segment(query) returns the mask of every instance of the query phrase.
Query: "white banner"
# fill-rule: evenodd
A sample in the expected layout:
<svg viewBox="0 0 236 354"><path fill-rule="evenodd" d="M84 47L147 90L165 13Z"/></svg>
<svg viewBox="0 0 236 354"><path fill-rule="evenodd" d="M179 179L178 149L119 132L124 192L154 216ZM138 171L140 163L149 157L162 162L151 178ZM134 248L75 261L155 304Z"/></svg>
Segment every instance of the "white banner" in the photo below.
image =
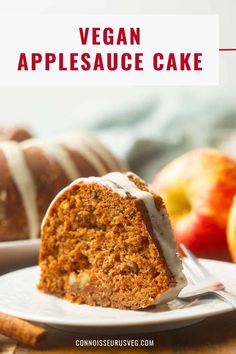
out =
<svg viewBox="0 0 236 354"><path fill-rule="evenodd" d="M0 27L1 52L0 61L0 86L108 86L169 85L218 85L219 32L217 15L85 15L78 16L64 15L48 15L32 16L0 16Z"/></svg>

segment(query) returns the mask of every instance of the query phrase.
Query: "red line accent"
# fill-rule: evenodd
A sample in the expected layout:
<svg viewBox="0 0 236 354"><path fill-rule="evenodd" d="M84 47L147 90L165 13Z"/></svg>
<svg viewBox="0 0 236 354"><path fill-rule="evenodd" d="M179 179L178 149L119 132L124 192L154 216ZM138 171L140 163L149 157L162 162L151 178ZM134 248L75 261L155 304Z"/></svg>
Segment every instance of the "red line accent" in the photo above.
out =
<svg viewBox="0 0 236 354"><path fill-rule="evenodd" d="M236 51L236 48L220 48L219 51Z"/></svg>

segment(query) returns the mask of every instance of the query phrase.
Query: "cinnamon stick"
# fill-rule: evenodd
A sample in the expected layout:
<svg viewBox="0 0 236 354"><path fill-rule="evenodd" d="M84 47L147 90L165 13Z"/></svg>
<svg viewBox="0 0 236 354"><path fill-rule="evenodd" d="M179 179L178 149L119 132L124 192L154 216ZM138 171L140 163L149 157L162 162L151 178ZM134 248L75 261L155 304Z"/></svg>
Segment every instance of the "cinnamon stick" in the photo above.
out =
<svg viewBox="0 0 236 354"><path fill-rule="evenodd" d="M8 337L25 344L32 346L36 346L40 344L42 340L46 338L48 332L44 328L34 325L29 322L20 319L15 317L0 313L0 333Z"/></svg>

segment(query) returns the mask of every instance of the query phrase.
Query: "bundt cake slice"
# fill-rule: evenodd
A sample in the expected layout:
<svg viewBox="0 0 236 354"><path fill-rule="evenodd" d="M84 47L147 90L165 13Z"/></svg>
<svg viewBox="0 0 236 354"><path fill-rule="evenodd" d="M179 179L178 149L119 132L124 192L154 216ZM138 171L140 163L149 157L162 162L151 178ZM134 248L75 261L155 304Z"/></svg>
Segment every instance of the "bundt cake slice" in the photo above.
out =
<svg viewBox="0 0 236 354"><path fill-rule="evenodd" d="M100 177L80 178L61 191L51 204L47 212L42 225L42 236L40 254L41 277L38 287L42 291L62 297L76 303L124 309L140 309L161 302L166 302L176 297L181 289L185 286L185 278L182 272L181 262L177 254L176 247L166 210L160 197L152 193L146 183L137 176L131 173L126 174L116 172Z"/></svg>

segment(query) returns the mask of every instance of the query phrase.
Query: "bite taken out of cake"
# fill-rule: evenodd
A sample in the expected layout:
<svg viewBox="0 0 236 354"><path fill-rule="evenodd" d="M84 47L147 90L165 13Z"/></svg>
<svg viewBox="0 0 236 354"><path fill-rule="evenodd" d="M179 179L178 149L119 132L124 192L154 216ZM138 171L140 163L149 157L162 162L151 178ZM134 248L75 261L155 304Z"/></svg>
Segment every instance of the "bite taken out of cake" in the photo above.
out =
<svg viewBox="0 0 236 354"><path fill-rule="evenodd" d="M181 260L178 255L168 216L164 205L160 197L152 193L147 184L136 175L132 173L113 172L101 177L80 178L61 191L52 202L45 216L42 226L42 235L40 253L41 278L37 288L47 293L55 295L80 304L127 309L140 309L159 303L165 303L175 298L187 282L182 272Z"/></svg>

